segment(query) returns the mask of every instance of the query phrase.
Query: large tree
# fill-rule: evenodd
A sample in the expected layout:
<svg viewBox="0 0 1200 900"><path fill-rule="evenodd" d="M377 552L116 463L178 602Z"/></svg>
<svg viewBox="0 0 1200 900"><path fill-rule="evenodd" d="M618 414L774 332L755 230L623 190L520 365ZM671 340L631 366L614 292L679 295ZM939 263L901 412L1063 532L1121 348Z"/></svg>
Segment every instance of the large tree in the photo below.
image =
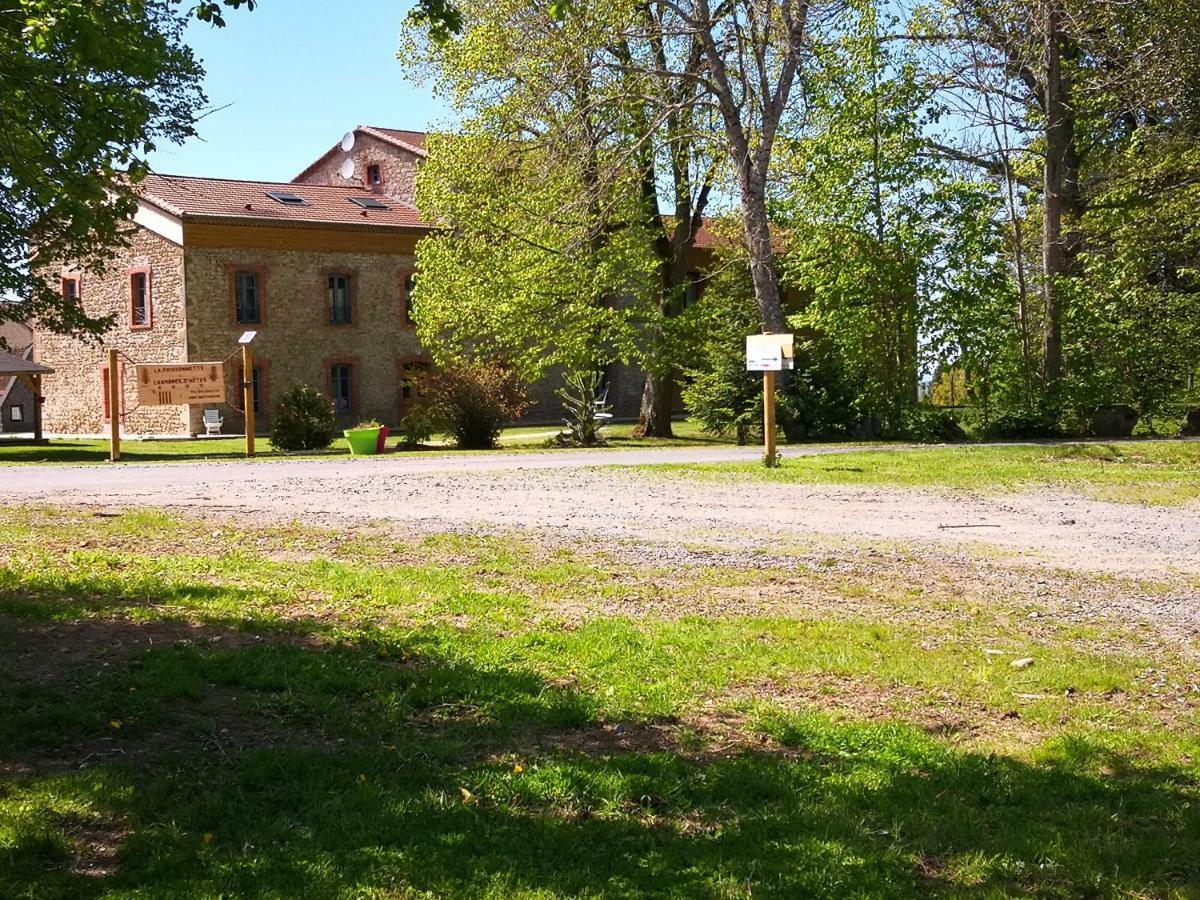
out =
<svg viewBox="0 0 1200 900"><path fill-rule="evenodd" d="M702 48L695 38L670 31L666 4L606 0L574 6L570 15L555 16L524 3L466 2L458 4L454 30L442 34L422 19L406 31L404 57L444 91L463 119L459 134L434 140L417 197L424 212L442 223L444 232L424 241L418 252L426 282L417 299L423 337L442 354L487 350L537 378L552 366L589 369L619 358L646 369L641 428L649 436L668 436L677 358L674 320L695 277L692 253L722 157L712 118L699 100L696 76L703 64Z"/></svg>
<svg viewBox="0 0 1200 900"><path fill-rule="evenodd" d="M0 0L0 248L0 319L33 319L46 329L78 335L100 334L109 321L87 315L77 298L64 297L51 267L64 260L78 261L91 270L102 270L123 247L129 219L136 207L136 184L147 170L146 158L160 141L181 142L195 133L195 124L207 101L199 85L204 71L183 40L183 28L191 16L222 27L224 7L253 9L257 0L188 3L184 0Z"/></svg>

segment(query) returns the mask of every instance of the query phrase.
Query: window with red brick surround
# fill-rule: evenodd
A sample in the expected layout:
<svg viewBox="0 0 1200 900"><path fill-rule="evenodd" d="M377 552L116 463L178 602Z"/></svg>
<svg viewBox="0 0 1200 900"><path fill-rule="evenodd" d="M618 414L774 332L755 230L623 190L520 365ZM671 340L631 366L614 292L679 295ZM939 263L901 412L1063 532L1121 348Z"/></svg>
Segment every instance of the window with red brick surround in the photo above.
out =
<svg viewBox="0 0 1200 900"><path fill-rule="evenodd" d="M62 275L61 284L61 294L64 300L70 302L79 300L81 295L81 276L77 274Z"/></svg>
<svg viewBox="0 0 1200 900"><path fill-rule="evenodd" d="M399 418L403 418L411 410L413 403L422 395L421 380L422 374L432 367L431 361L424 357L412 357L403 359L398 362L398 370L397 389Z"/></svg>
<svg viewBox="0 0 1200 900"><path fill-rule="evenodd" d="M261 415L270 409L268 387L269 363L266 359L255 358L252 365L253 379L253 391L254 411L256 416ZM243 367L239 365L237 369L237 388L239 392L245 380ZM238 394L239 404L243 395Z"/></svg>
<svg viewBox="0 0 1200 900"><path fill-rule="evenodd" d="M103 422L111 422L111 408L109 390L109 367L106 362L100 368L100 379L103 402ZM124 391L124 364L118 367L118 378L121 384L119 391L120 398L119 413L123 416L126 410Z"/></svg>
<svg viewBox="0 0 1200 900"><path fill-rule="evenodd" d="M412 271L402 271L399 277L400 309L402 327L410 329L415 327L415 321L413 305L413 294L416 282L416 273Z"/></svg>
<svg viewBox="0 0 1200 900"><path fill-rule="evenodd" d="M328 270L323 273L324 279L326 304L325 313L325 321L328 326L335 327L356 325L357 270Z"/></svg>
<svg viewBox="0 0 1200 900"><path fill-rule="evenodd" d="M153 328L153 314L151 269L147 267L136 267L128 270L127 275L129 286L129 326L131 330L147 330Z"/></svg>
<svg viewBox="0 0 1200 900"><path fill-rule="evenodd" d="M265 289L267 270L265 266L254 264L232 264L227 267L227 272L230 300L230 323L235 326L255 325L262 326L266 323ZM253 290L253 305L249 295ZM249 304L257 308L247 308Z"/></svg>
<svg viewBox="0 0 1200 900"><path fill-rule="evenodd" d="M323 364L325 376L326 392L334 406L335 415L345 415L357 411L359 407L359 384L361 373L357 358L351 357L326 358Z"/></svg>

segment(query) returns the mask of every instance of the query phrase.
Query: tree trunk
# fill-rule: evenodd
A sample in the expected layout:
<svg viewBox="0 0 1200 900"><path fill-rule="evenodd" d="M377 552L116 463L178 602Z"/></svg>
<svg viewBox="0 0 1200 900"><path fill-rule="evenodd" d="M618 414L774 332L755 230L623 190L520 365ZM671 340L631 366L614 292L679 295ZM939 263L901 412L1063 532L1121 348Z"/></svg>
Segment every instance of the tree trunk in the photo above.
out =
<svg viewBox="0 0 1200 900"><path fill-rule="evenodd" d="M673 437L671 417L675 387L673 374L658 374L647 372L641 404L639 423L635 433L638 437L665 438Z"/></svg>
<svg viewBox="0 0 1200 900"><path fill-rule="evenodd" d="M1074 274L1079 247L1078 218L1082 208L1079 187L1079 161L1075 146L1075 114L1071 104L1069 75L1063 72L1064 50L1068 60L1073 53L1063 27L1059 0L1044 0L1045 110L1045 147L1042 248L1043 260L1043 281L1044 329L1042 353L1042 372L1047 387L1052 387L1060 380L1062 373L1063 278Z"/></svg>
<svg viewBox="0 0 1200 900"><path fill-rule="evenodd" d="M741 178L742 208L750 271L756 300L765 333L783 333L787 330L778 279L775 268L763 180L757 172L749 171Z"/></svg>

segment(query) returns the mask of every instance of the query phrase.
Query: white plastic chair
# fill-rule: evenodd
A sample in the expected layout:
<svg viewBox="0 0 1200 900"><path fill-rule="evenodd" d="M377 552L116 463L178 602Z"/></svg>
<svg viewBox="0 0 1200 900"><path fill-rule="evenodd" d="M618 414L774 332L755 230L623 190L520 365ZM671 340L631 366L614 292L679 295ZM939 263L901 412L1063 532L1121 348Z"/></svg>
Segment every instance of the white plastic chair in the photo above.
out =
<svg viewBox="0 0 1200 900"><path fill-rule="evenodd" d="M223 424L223 420L218 409L205 409L203 413L203 422L206 435L220 434Z"/></svg>

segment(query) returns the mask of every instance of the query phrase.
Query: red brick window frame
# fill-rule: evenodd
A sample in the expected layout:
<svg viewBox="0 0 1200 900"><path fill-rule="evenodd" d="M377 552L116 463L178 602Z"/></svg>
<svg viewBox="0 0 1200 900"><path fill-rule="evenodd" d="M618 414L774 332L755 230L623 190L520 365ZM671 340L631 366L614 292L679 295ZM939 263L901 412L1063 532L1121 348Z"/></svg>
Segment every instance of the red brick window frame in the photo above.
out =
<svg viewBox="0 0 1200 900"><path fill-rule="evenodd" d="M406 329L414 329L416 325L413 307L413 293L415 288L417 273L412 270L402 270L399 276L399 288L401 323L402 327Z"/></svg>
<svg viewBox="0 0 1200 900"><path fill-rule="evenodd" d="M380 165L376 163L366 165L366 186L369 188L378 188L383 186L383 173Z"/></svg>
<svg viewBox="0 0 1200 900"><path fill-rule="evenodd" d="M236 327L251 325L263 326L266 322L265 290L267 271L266 267L259 265L248 265L234 264L227 267L230 302L230 323ZM257 311L257 318L247 318L242 315L244 311L239 304L239 291L244 280L241 276L253 276Z"/></svg>
<svg viewBox="0 0 1200 900"><path fill-rule="evenodd" d="M252 365L255 380L253 397L255 405L254 413L257 417L269 413L270 408L269 381L269 361L261 358L254 358ZM239 391L245 380L243 366L237 365L237 387ZM240 404L243 395L239 393L237 399Z"/></svg>
<svg viewBox="0 0 1200 900"><path fill-rule="evenodd" d="M357 290L358 274L356 270L336 269L323 272L323 278L325 301L325 324L330 327L341 328L357 324Z"/></svg>
<svg viewBox="0 0 1200 900"><path fill-rule="evenodd" d="M397 368L397 386L398 414L401 419L411 411L413 404L423 393L420 384L420 377L432 368L432 361L427 357L407 357L398 361Z"/></svg>
<svg viewBox="0 0 1200 900"><path fill-rule="evenodd" d="M359 390L361 371L357 358L353 357L326 358L323 363L326 390L326 394L334 406L335 415L341 416L355 413L359 408ZM349 371L349 398L340 397L337 392L341 386L334 383L335 374L335 367L339 368L346 367ZM339 401L348 399L349 406L344 405Z"/></svg>
<svg viewBox="0 0 1200 900"><path fill-rule="evenodd" d="M152 276L150 267L135 267L127 270L127 282L129 286L129 326L131 330L150 330L153 326Z"/></svg>
<svg viewBox="0 0 1200 900"><path fill-rule="evenodd" d="M105 363L100 366L100 384L102 393L103 413L103 422L111 422L111 409L109 389L109 365ZM123 417L126 411L126 406L124 390L124 363L118 366L118 378L120 382L119 391L119 414Z"/></svg>
<svg viewBox="0 0 1200 900"><path fill-rule="evenodd" d="M81 300L81 276L78 274L64 274L61 279L61 296L68 302Z"/></svg>

